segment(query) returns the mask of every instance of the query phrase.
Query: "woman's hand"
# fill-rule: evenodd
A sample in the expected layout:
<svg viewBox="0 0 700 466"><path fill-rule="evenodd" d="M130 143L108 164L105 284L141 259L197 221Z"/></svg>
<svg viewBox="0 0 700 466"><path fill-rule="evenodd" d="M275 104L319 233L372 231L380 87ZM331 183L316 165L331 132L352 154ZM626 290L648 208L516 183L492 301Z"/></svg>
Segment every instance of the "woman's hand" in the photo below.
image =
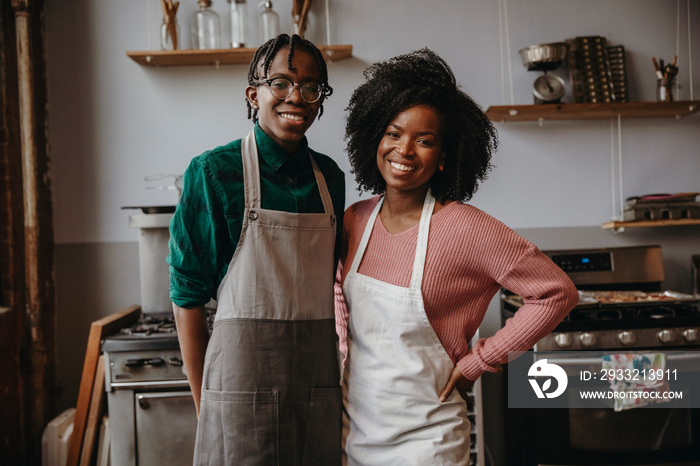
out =
<svg viewBox="0 0 700 466"><path fill-rule="evenodd" d="M475 382L466 378L461 372L459 368L455 366L451 374L447 383L440 394L439 400L443 402L447 399L455 388L456 388L464 400L468 402L468 397L467 393L471 388Z"/></svg>

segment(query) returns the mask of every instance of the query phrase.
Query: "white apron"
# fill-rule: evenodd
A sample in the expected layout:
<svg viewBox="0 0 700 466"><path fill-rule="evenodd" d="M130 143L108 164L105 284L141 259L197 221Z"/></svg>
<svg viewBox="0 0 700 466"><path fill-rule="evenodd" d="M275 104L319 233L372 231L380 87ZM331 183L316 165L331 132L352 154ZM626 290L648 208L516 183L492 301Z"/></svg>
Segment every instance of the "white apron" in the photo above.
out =
<svg viewBox="0 0 700 466"><path fill-rule="evenodd" d="M447 381L454 366L439 340L426 315L421 291L430 222L435 203L434 197L427 193L421 217L410 288L399 287L357 273L382 203L382 198L371 215L343 287L349 311L348 332L348 353L343 379L344 418L343 423L344 461L347 465L386 466L467 465L469 461L469 441L470 425L465 402L455 389L445 402L439 402L439 394Z"/></svg>
<svg viewBox="0 0 700 466"><path fill-rule="evenodd" d="M252 130L242 142L245 200L245 215L240 240L218 292L218 305L212 334L206 351L194 465L223 466L333 466L341 463L341 391L338 381L338 367L333 300L335 221L331 199L323 177L315 161L310 158L326 213L294 213L262 209L258 157L254 134Z"/></svg>

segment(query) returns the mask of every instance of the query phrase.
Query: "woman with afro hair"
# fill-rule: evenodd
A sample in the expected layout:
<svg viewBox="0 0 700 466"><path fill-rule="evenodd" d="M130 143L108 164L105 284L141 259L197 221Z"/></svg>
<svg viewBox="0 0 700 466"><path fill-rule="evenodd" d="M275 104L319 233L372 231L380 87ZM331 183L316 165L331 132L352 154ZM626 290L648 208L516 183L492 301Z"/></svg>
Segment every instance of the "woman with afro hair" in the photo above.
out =
<svg viewBox="0 0 700 466"><path fill-rule="evenodd" d="M497 145L496 130L475 102L460 89L448 64L431 50L424 49L372 65L365 72L366 82L354 91L349 104L346 130L347 152L360 190L378 195L350 206L344 216L344 248L338 270L336 288L336 326L343 355L344 448L347 465L386 465L469 464L470 423L467 418L466 392L480 375L507 361L510 351L525 351L554 328L576 304L579 296L568 276L531 243L494 218L467 203L491 168L491 156ZM501 286L524 297L524 306L497 334L468 346L485 315L489 302Z"/></svg>

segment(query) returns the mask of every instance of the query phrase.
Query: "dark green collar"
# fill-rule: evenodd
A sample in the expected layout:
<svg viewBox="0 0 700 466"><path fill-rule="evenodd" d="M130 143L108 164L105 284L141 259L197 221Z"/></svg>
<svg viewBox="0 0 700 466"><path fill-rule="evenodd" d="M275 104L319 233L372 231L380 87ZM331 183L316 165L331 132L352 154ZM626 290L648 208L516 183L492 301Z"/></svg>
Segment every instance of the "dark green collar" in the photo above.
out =
<svg viewBox="0 0 700 466"><path fill-rule="evenodd" d="M300 143L300 145L296 152L289 154L266 134L260 127L256 121L255 128L255 136L259 155L272 169L275 172L279 171L287 162L293 160L297 164L291 164L305 169L310 164L308 153L308 142L305 136Z"/></svg>

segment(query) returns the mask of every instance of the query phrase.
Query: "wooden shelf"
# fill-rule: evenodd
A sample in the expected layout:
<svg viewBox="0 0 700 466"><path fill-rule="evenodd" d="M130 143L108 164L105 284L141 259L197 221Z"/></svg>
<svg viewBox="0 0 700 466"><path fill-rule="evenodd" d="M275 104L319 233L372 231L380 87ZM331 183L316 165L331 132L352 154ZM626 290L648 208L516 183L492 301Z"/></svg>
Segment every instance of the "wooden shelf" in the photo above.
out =
<svg viewBox="0 0 700 466"><path fill-rule="evenodd" d="M248 65L256 52L257 48L228 48L230 49L198 50L189 49L173 51L128 51L127 55L142 66L164 67L169 66L208 66L231 65ZM352 57L352 45L318 46L327 61L334 62Z"/></svg>
<svg viewBox="0 0 700 466"><path fill-rule="evenodd" d="M625 118L672 117L679 118L697 113L700 109L700 101L695 100L691 101L661 102L596 103L574 104L510 105L489 107L485 114L494 122L538 121L557 120L607 119L620 117Z"/></svg>
<svg viewBox="0 0 700 466"><path fill-rule="evenodd" d="M627 228L641 228L656 227L677 226L700 225L700 219L679 219L675 220L666 220L644 221L613 221L605 223L600 227L604 229L612 229L616 231L621 231Z"/></svg>

